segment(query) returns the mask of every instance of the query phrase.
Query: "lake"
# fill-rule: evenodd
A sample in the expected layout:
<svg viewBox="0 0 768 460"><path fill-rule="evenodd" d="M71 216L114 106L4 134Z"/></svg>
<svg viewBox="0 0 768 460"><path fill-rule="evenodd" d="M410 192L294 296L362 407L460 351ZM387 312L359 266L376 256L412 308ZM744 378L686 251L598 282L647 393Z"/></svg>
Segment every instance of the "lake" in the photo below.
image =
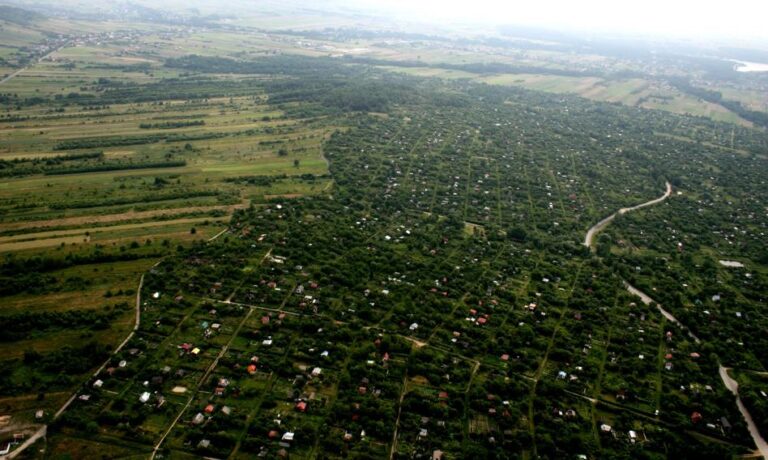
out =
<svg viewBox="0 0 768 460"><path fill-rule="evenodd" d="M751 62L746 61L732 60L732 61L737 63L734 69L739 72L768 72L768 64Z"/></svg>

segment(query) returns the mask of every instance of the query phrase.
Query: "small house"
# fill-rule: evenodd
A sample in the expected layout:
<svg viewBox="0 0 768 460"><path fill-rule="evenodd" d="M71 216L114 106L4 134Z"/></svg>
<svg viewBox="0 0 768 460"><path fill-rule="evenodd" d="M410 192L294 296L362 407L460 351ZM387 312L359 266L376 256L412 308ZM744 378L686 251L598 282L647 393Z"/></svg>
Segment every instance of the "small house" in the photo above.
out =
<svg viewBox="0 0 768 460"><path fill-rule="evenodd" d="M730 433L732 430L732 426L728 420L725 416L724 416L720 418L720 424L726 433Z"/></svg>

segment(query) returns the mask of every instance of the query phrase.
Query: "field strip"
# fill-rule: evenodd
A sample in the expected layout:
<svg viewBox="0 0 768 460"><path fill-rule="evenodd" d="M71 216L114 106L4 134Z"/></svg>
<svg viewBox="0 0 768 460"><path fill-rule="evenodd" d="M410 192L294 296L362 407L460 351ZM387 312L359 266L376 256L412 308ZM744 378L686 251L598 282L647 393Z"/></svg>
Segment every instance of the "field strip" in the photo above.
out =
<svg viewBox="0 0 768 460"><path fill-rule="evenodd" d="M142 228L168 226L182 224L198 223L211 220L211 217L199 217L195 218L189 218L170 220L156 221L100 227L86 227L77 229L48 231L3 237L0 237L0 251L3 244L25 241L36 241L52 238L57 238L71 236L75 235L82 236L89 234Z"/></svg>
<svg viewBox="0 0 768 460"><path fill-rule="evenodd" d="M73 236L40 240L9 242L11 243L0 244L0 253L18 251L30 249L36 249L64 245L76 244L83 242L83 235L76 235L78 236Z"/></svg>
<svg viewBox="0 0 768 460"><path fill-rule="evenodd" d="M98 223L106 223L174 215L200 212L223 211L230 213L235 210L247 208L250 203L247 202L235 205L190 207L171 209L163 209L144 211L130 211L122 213L93 216L81 216L35 221L28 221L0 224L0 231L22 230L28 228L39 228L84 225ZM209 217L210 220L216 217Z"/></svg>

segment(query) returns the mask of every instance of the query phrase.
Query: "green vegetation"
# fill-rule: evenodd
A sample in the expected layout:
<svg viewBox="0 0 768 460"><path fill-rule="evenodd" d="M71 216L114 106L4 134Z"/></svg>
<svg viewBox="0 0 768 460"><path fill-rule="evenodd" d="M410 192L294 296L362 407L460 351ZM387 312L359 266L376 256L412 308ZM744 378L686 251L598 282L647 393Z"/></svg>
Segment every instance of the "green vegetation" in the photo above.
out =
<svg viewBox="0 0 768 460"><path fill-rule="evenodd" d="M651 59L597 46L581 61L571 45L344 29L299 31L226 27L214 17L181 18L126 5L145 23L84 37L62 34L55 60L36 60L53 46L16 56L8 69L30 66L3 84L0 124L0 381L8 429L0 427L1 439L48 424L45 448L25 451L31 457L279 458L430 458L442 451L446 458L734 458L755 449L745 422L718 373L723 365L739 383L742 400L765 433L768 316L764 312L768 260L764 246L768 134L760 128L763 112L726 94L753 91L757 82L728 77L723 65L693 56ZM609 214L659 197L668 181L673 187L668 200L619 215L598 235L594 249L583 246L585 232ZM16 28L51 28L47 18L12 11ZM628 282L653 299L646 303L626 289ZM691 79L675 80L684 68Z"/></svg>

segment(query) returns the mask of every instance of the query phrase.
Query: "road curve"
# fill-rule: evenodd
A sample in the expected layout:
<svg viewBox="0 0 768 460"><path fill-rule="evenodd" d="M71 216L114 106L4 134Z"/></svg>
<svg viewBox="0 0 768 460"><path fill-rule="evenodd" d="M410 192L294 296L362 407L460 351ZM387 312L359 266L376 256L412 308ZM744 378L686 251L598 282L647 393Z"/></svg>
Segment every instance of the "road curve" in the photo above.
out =
<svg viewBox="0 0 768 460"><path fill-rule="evenodd" d="M735 396L737 407L747 424L749 432L757 448L757 452L765 459L768 460L768 444L758 430L748 410L744 405L739 395L737 382L727 374L727 369L719 362L719 375L727 389ZM602 220L588 230L583 244L593 250L594 236L607 226L616 216L662 202L671 195L672 187L670 183L666 181L666 192L660 197L630 208L623 208ZM630 284L624 281L625 288L632 294L638 296L645 305L655 304L662 315L669 321L676 324L687 331L689 335L696 343L701 343L698 338L676 318L648 295Z"/></svg>
<svg viewBox="0 0 768 460"><path fill-rule="evenodd" d="M736 403L739 410L747 423L748 429L751 436L756 445L758 452L762 455L764 459L768 459L768 444L762 436L756 426L749 412L740 398L738 390L738 382L728 375L728 369L720 364L719 367L719 374L724 384L727 388L736 398Z"/></svg>
<svg viewBox="0 0 768 460"><path fill-rule="evenodd" d="M735 396L737 406L744 419L747 424L748 430L756 446L759 453L764 459L768 460L768 444L762 436L756 426L748 410L744 405L740 398L738 391L738 383L728 375L727 370L722 364L718 363L719 367L719 375L727 389ZM625 286L629 292L639 297L644 304L648 304L655 303L662 315L670 321L677 324L684 329L688 329L683 324L645 293L626 282ZM688 330L689 335L693 338L696 343L700 343L699 339Z"/></svg>
<svg viewBox="0 0 768 460"><path fill-rule="evenodd" d="M635 206L618 209L618 211L603 219L588 230L583 244L591 249L594 249L594 237L602 230L618 215L622 215L626 213L657 204L667 199L672 193L672 185L667 180L666 185L666 192L660 197Z"/></svg>

